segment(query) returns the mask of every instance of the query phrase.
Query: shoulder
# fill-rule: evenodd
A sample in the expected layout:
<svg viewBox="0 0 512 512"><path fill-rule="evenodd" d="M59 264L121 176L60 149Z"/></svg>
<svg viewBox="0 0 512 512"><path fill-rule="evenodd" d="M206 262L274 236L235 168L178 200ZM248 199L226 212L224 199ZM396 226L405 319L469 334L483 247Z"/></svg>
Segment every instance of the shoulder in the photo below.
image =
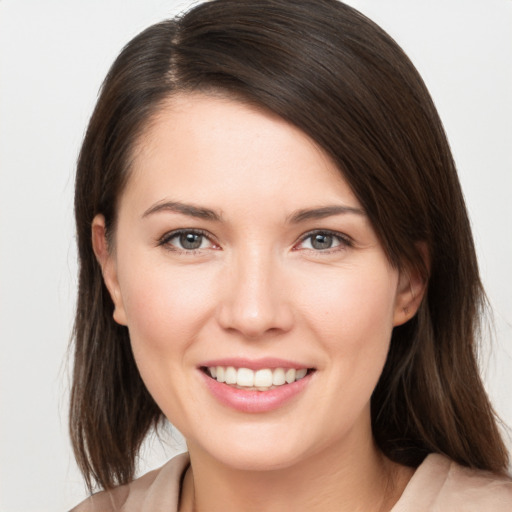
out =
<svg viewBox="0 0 512 512"><path fill-rule="evenodd" d="M512 511L512 479L496 475L486 471L476 470L461 466L443 456L436 454L430 454L416 471L399 501L392 512L406 512L420 510L425 511L448 512L456 511L473 512L508 512Z"/></svg>
<svg viewBox="0 0 512 512"><path fill-rule="evenodd" d="M165 504L165 509L170 511L177 510L181 478L189 463L188 454L184 453L173 458L163 466L144 475L125 485L117 487L111 490L100 492L91 496L75 507L69 512L137 512L154 511L154 503Z"/></svg>
<svg viewBox="0 0 512 512"><path fill-rule="evenodd" d="M476 470L460 466L452 461L446 480L444 492L440 492L440 499L443 498L447 507L451 510L460 503L466 505L468 510L477 510L499 512L504 511L508 512L512 511L512 479L505 477L496 475L486 471Z"/></svg>

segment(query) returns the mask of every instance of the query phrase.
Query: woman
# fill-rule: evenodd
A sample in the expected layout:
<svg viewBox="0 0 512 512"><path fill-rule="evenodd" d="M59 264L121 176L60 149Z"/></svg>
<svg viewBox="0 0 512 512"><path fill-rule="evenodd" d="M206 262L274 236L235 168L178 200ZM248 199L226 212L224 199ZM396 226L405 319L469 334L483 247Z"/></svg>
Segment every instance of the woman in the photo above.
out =
<svg viewBox="0 0 512 512"><path fill-rule="evenodd" d="M356 11L335 0L218 0L197 6L182 17L150 27L127 45L109 72L84 141L78 165L75 203L80 264L79 296L75 329L75 363L71 410L71 430L77 461L91 490L94 482L104 489L75 510L337 510L511 510L512 485L506 474L508 458L474 360L479 316L484 301L471 234L460 187L442 126L423 82L403 52L383 31ZM188 453L133 482L136 454L146 434L166 418L186 436Z"/></svg>

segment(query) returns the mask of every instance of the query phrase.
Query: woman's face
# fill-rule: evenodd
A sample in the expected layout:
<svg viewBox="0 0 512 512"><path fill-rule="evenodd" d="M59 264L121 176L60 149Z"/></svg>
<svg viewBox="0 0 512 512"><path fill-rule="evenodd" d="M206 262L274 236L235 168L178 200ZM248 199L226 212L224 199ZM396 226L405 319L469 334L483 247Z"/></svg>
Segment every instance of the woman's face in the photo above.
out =
<svg viewBox="0 0 512 512"><path fill-rule="evenodd" d="M144 383L165 415L185 435L191 451L205 454L233 467L251 469L284 468L328 449L332 453L370 441L370 398L385 362L393 326L410 317L411 286L390 265L364 210L332 161L303 132L272 115L231 100L198 94L177 96L165 105L140 139L129 180L120 200L114 250L106 253L102 217L97 217L92 227L95 248L116 307L114 318L129 328L134 355Z"/></svg>

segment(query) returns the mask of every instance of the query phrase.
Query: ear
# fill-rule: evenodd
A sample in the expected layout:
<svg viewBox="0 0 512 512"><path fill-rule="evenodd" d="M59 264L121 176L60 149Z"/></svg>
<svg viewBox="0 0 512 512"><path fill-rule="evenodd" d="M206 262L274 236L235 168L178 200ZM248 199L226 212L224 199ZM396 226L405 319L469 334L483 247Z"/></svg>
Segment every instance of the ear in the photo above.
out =
<svg viewBox="0 0 512 512"><path fill-rule="evenodd" d="M426 292L428 282L428 278L419 268L406 268L400 272L396 298L393 325L395 326L402 325L415 316ZM430 267L427 245L421 242L418 247L423 259L425 268L429 271Z"/></svg>
<svg viewBox="0 0 512 512"><path fill-rule="evenodd" d="M116 322L121 325L127 325L125 311L117 274L117 266L115 256L109 249L106 234L105 219L103 215L98 214L94 218L92 224L92 245L97 260L101 267L104 281L114 304L114 310L113 317Z"/></svg>

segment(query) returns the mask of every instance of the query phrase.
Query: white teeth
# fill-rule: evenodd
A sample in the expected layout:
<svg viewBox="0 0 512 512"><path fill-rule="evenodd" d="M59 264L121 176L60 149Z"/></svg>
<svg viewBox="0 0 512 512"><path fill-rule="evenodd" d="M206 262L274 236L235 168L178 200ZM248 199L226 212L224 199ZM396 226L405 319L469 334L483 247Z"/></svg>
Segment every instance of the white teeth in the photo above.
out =
<svg viewBox="0 0 512 512"><path fill-rule="evenodd" d="M299 380L303 378L306 374L307 373L307 369L305 368L301 368L303 369L296 370L295 379L295 380Z"/></svg>
<svg viewBox="0 0 512 512"><path fill-rule="evenodd" d="M254 385L257 387L270 387L273 382L272 376L273 378L272 370L268 369L261 369L256 371L254 375Z"/></svg>
<svg viewBox="0 0 512 512"><path fill-rule="evenodd" d="M251 387L255 385L255 376L254 372L250 369L244 368L239 368L237 372L237 385L240 386Z"/></svg>
<svg viewBox="0 0 512 512"><path fill-rule="evenodd" d="M278 368L273 371L272 380L272 384L277 386L285 384L286 380L285 377L285 373L284 369L280 368Z"/></svg>
<svg viewBox="0 0 512 512"><path fill-rule="evenodd" d="M289 384L295 381L296 375L296 370L292 368L286 371L285 378L287 383Z"/></svg>
<svg viewBox="0 0 512 512"><path fill-rule="evenodd" d="M233 367L227 367L225 373L225 380L226 384L236 384L237 382L237 370Z"/></svg>
<svg viewBox="0 0 512 512"><path fill-rule="evenodd" d="M218 366L216 368L216 378L218 382L225 382L225 372L224 367Z"/></svg>
<svg viewBox="0 0 512 512"><path fill-rule="evenodd" d="M292 383L303 378L307 375L307 368L294 369L294 368L285 369L281 368L269 369L261 369L256 371L246 368L236 368L232 366L225 367L221 366L207 368L211 377L222 383L223 381L227 384L246 389L256 389L262 391L266 391L274 387Z"/></svg>

